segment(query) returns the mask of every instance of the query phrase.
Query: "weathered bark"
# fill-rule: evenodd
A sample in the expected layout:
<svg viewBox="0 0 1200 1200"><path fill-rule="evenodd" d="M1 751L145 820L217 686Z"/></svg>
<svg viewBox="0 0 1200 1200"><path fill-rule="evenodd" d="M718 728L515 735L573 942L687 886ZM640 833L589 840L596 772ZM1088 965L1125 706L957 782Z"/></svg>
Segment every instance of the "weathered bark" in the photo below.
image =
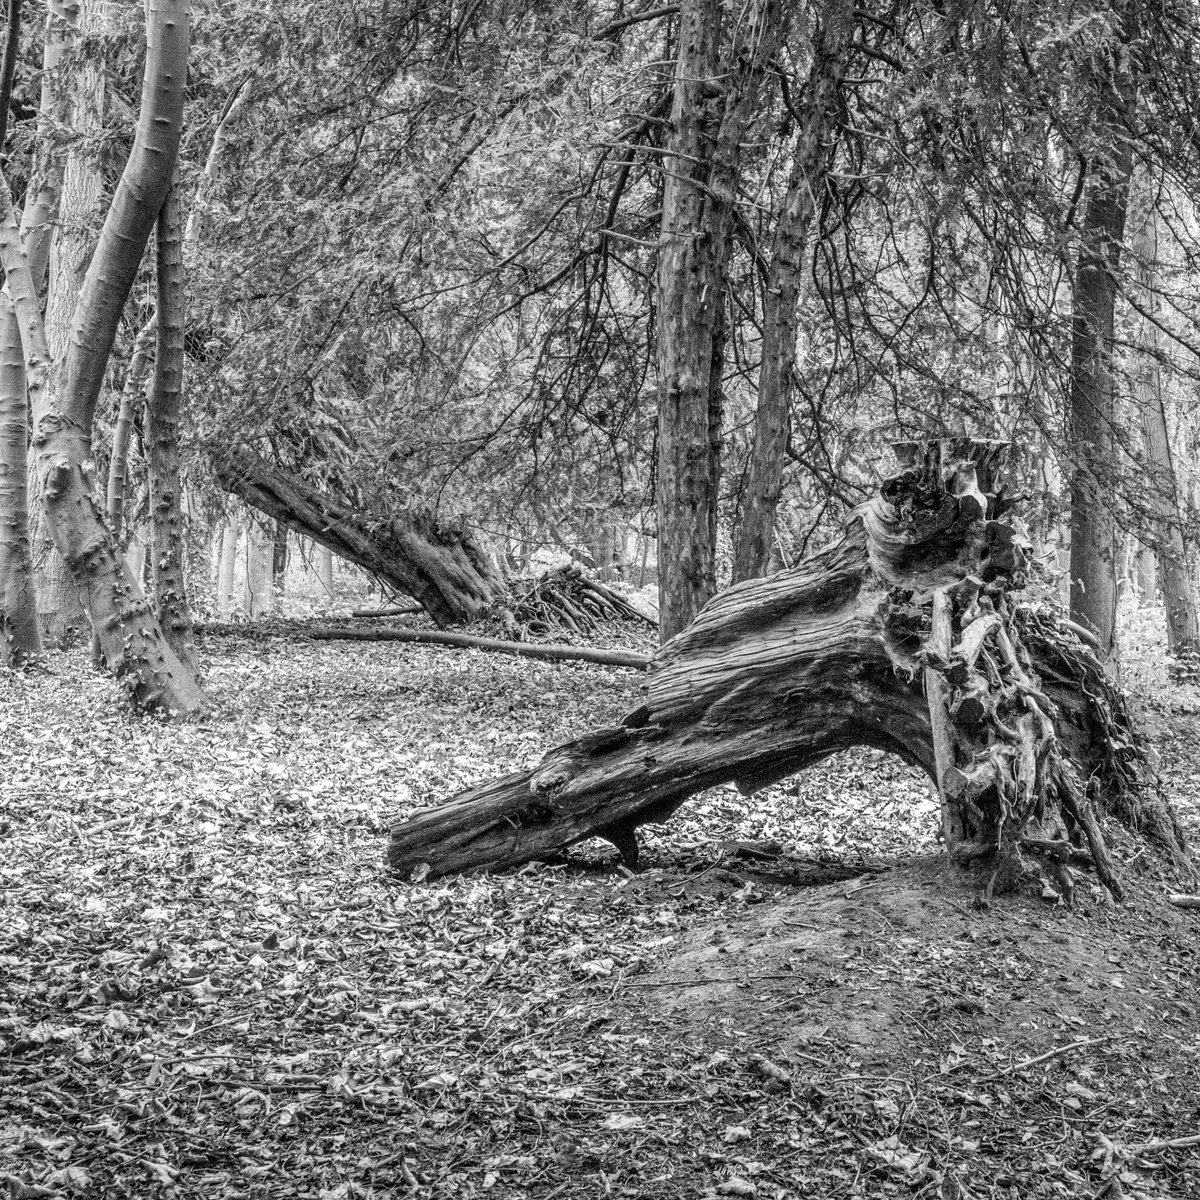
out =
<svg viewBox="0 0 1200 1200"><path fill-rule="evenodd" d="M1117 284L1133 166L1132 124L1137 104L1138 84L1129 53L1135 22L1136 0L1119 0L1113 7L1120 17L1120 41L1097 52L1092 74L1097 96L1096 129L1099 142L1081 228L1079 258L1072 284L1072 366L1068 431L1075 467L1071 485L1071 617L1097 635L1101 656L1115 665L1116 648L1115 503L1118 479L1116 393L1113 358Z"/></svg>
<svg viewBox="0 0 1200 1200"><path fill-rule="evenodd" d="M183 393L185 304L181 214L178 179L175 175L156 221L156 290L157 310L154 370L146 399L146 447L150 501L153 589L158 619L169 644L183 662L194 669L193 622L187 599L185 577L185 547L180 460L180 421Z"/></svg>
<svg viewBox="0 0 1200 1200"><path fill-rule="evenodd" d="M478 786L393 827L389 857L394 868L431 874L524 863L594 834L611 839L629 860L636 858L636 826L668 817L688 795L733 780L744 793L756 790L846 747L865 744L890 751L925 770L940 788L946 844L958 862L982 860L1003 883L1021 876L1069 897L1072 862L1090 862L1114 893L1119 887L1092 802L1148 829L1182 860L1186 849L1116 693L1087 642L1053 615L1019 603L1027 565L1022 540L999 517L1007 506L994 481L1004 450L999 444L961 441L900 448L902 471L849 517L841 540L791 570L733 587L710 602L689 628L660 649L652 664L645 703L621 723L550 751L537 768Z"/></svg>
<svg viewBox="0 0 1200 1200"><path fill-rule="evenodd" d="M58 549L84 595L84 602L108 664L126 685L136 706L177 713L194 712L206 703L192 672L175 655L113 542L95 502L91 477L91 434L94 412L121 312L171 180L180 138L189 31L186 0L151 0L147 7L147 51L141 110L131 154L115 192L79 296L66 361L48 388L49 354L33 288L24 285L24 299L14 295L21 324L34 421L33 452L46 515ZM20 246L5 235L2 246L11 283L15 270L28 276ZM6 227L12 224L10 199Z"/></svg>
<svg viewBox="0 0 1200 1200"><path fill-rule="evenodd" d="M20 335L10 300L0 296L0 665L17 666L41 653L28 514L27 473L28 427L24 366Z"/></svg>
<svg viewBox="0 0 1200 1200"><path fill-rule="evenodd" d="M657 503L658 510L661 635L665 641L685 627L715 591L717 492L720 464L720 341L730 221L739 173L740 145L780 30L780 0L758 0L745 16L738 40L722 64L723 6L716 0L684 0L679 17L679 52L664 177L657 280L657 326L659 393Z"/></svg>
<svg viewBox="0 0 1200 1200"><path fill-rule="evenodd" d="M1162 337L1158 325L1159 306L1157 213L1152 205L1133 242L1142 313L1140 336L1140 359L1136 379L1136 395L1140 416L1146 469L1149 476L1144 503L1151 522L1154 549L1157 554L1166 615L1168 651L1174 661L1174 673L1181 676L1195 675L1200 669L1200 627L1191 576L1188 569L1177 482L1166 417L1161 372Z"/></svg>
<svg viewBox="0 0 1200 1200"><path fill-rule="evenodd" d="M290 526L347 561L359 565L391 587L418 600L439 626L465 621L482 613L506 593L506 584L487 551L465 527L441 522L428 511L413 509L387 515L359 512L321 493L301 479L284 473L248 450L231 453L216 469L221 485L259 511Z"/></svg>
<svg viewBox="0 0 1200 1200"><path fill-rule="evenodd" d="M845 51L850 38L853 5L844 0L831 0L825 12L825 22L813 39L813 60L801 107L805 123L798 133L787 189L776 226L763 301L763 331L753 443L747 476L745 504L734 547L734 583L764 575L771 564L776 512L781 490L786 453L797 336L799 294L811 227L818 214L818 197L824 192L828 170L836 152L837 122Z"/></svg>

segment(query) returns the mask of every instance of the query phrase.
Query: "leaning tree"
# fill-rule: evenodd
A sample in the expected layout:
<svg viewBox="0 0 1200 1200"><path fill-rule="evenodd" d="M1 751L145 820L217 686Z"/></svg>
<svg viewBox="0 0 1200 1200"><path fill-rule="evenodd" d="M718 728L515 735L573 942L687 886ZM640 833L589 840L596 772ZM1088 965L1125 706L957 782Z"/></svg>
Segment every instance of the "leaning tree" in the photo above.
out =
<svg viewBox="0 0 1200 1200"><path fill-rule="evenodd" d="M731 781L748 794L842 749L864 744L890 751L927 771L941 795L941 832L955 861L985 865L989 888L1028 881L1069 898L1075 865L1089 865L1116 896L1121 890L1099 818L1108 813L1156 839L1181 864L1189 852L1133 728L1123 700L1106 677L1089 632L1063 619L1029 587L1027 549L1016 525L1002 518L1012 505L999 482L1005 444L959 439L898 447L901 470L849 516L840 540L788 571L733 587L712 600L689 627L661 648L651 667L645 702L612 727L551 750L536 768L481 785L393 825L389 857L395 869L431 874L526 863L595 834L614 842L628 863L637 862L636 827L668 818L690 794Z"/></svg>

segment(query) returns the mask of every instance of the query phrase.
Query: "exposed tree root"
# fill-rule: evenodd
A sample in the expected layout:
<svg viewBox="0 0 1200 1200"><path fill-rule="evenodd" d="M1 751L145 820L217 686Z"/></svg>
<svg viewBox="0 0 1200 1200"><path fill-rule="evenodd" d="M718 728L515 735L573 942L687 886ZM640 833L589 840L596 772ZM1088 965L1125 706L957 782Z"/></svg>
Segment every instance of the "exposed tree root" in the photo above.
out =
<svg viewBox="0 0 1200 1200"><path fill-rule="evenodd" d="M506 629L521 640L528 636L542 636L562 633L585 638L595 633L598 622L606 620L628 620L642 622L657 629L656 622L637 609L619 593L584 572L579 566L573 564L546 573L531 582L518 583L502 617Z"/></svg>

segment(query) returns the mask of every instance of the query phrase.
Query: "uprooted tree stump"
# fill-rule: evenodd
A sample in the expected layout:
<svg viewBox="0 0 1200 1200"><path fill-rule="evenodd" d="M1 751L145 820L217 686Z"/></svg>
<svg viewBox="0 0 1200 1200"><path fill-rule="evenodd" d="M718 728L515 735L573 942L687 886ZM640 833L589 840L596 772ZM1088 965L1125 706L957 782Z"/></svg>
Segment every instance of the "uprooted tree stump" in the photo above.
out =
<svg viewBox="0 0 1200 1200"><path fill-rule="evenodd" d="M710 602L690 626L660 649L651 665L646 702L612 727L551 750L537 768L478 786L392 826L389 858L394 869L423 875L519 865L596 834L613 842L631 866L637 862L637 826L665 820L694 792L731 781L748 794L852 745L888 750L927 771L941 795L943 839L956 861L984 865L989 889L1033 882L1046 894L1072 895L1072 866L1089 865L1116 896L1121 889L1097 814L1104 811L1160 843L1179 863L1188 857L1182 836L1121 699L1083 632L1028 596L1026 544L1012 524L1000 519L1011 505L998 485L1007 445L960 439L897 447L901 470L849 516L841 540L788 571L733 587Z"/></svg>

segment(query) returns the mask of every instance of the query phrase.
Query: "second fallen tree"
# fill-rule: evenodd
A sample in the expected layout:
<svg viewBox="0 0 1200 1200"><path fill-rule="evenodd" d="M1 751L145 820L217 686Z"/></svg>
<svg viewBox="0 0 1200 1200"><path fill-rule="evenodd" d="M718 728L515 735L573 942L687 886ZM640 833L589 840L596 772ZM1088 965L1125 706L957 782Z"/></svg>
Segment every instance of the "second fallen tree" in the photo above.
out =
<svg viewBox="0 0 1200 1200"><path fill-rule="evenodd" d="M321 490L297 474L280 468L248 449L235 449L222 455L216 465L217 478L225 488L262 513L323 545L341 558L359 566L396 591L413 597L440 628L487 618L498 623L511 638L560 632L585 637L599 620L617 619L656 623L633 607L624 597L570 564L532 580L508 580L501 572L484 542L462 520L445 520L427 508L411 505L375 510L359 509Z"/></svg>
<svg viewBox="0 0 1200 1200"><path fill-rule="evenodd" d="M596 834L612 841L631 865L637 859L637 826L665 820L693 793L731 781L748 794L849 746L866 745L890 751L928 772L941 796L943 838L957 862L984 864L989 888L1032 881L1048 894L1071 896L1074 866L1089 865L1116 895L1121 886L1102 832L1101 815L1110 814L1155 840L1181 865L1189 858L1182 836L1133 730L1121 696L1112 688L1084 633L1025 595L1028 562L1021 537L1002 517L1009 506L998 483L1007 453L1003 444L960 439L898 448L902 470L849 517L841 540L791 570L729 589L710 602L690 626L660 649L652 664L645 702L620 723L551 750L537 768L480 785L392 826L389 860L395 869L423 875L519 865Z"/></svg>

